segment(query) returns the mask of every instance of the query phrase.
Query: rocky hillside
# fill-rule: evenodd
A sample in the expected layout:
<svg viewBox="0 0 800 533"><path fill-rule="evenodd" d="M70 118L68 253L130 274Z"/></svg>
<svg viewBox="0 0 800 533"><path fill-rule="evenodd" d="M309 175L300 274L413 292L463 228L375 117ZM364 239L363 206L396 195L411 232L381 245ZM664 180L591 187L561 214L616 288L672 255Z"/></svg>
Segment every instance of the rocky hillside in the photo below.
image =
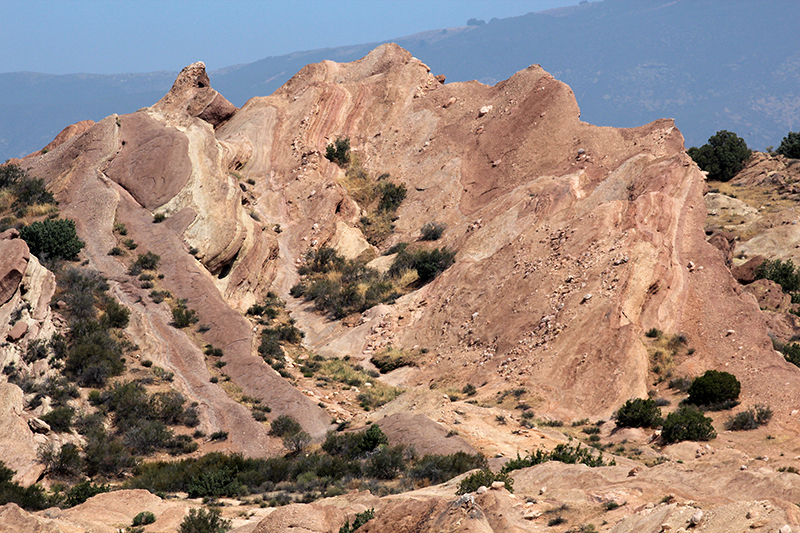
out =
<svg viewBox="0 0 800 533"><path fill-rule="evenodd" d="M617 455L617 465L595 469L551 463L515 471L516 496L500 488L456 499L453 483L354 504L360 496L275 510L256 531L289 531L295 515L308 517L308 531L334 531L352 514L374 506L378 516L364 531L551 531L591 523L605 531L665 530L702 522L710 532L795 522L800 477L763 466L767 453L789 468L796 451L799 370L773 348L768 317L730 273L731 255L706 241L705 177L684 151L683 138L670 119L631 129L600 128L583 122L572 90L535 65L492 87L475 82L447 84L404 49L389 43L350 64L324 62L306 66L272 96L254 98L238 109L212 88L202 62L184 68L169 93L151 107L74 128L48 150L17 162L49 185L86 244L80 258L109 279L110 293L132 311L127 331L141 355L174 374L174 386L198 406L202 429L228 432L228 441L214 449L261 457L282 453L281 442L238 401L245 396L271 406L270 421L283 414L294 416L317 443L334 424L377 422L391 438L430 452L482 451L496 470L510 456L593 435ZM708 369L726 370L741 381L741 406L767 405L775 412L771 423L754 437L721 430L726 413L711 413L720 436L707 447L684 443L660 448L652 431L616 428L610 417L628 398L658 397L670 412L685 395L668 386L671 378L693 378ZM301 348L284 347L285 365L270 367L253 308L266 299L282 298L295 326L306 334ZM325 380L313 379L312 354L362 367L375 379L357 385L372 394L391 386L401 395L389 403L356 406L363 393L350 387L331 392ZM172 297L159 303L131 268L131 244L160 256L158 288ZM177 329L175 309L195 310L199 328ZM51 523L6 506L1 512L21 523ZM231 380L219 382L207 356L209 346L221 349L218 368ZM8 274L15 295L24 265ZM35 445L14 465L35 464ZM30 306L39 323L46 323L49 309ZM5 418L18 419L23 406L18 400Z"/></svg>

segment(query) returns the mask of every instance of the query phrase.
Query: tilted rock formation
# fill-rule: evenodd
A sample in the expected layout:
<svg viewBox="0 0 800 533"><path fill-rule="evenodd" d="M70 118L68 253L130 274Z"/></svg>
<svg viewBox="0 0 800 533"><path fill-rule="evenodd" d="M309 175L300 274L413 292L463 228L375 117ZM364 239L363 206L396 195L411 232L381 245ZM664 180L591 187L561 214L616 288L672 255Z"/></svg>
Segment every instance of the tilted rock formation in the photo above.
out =
<svg viewBox="0 0 800 533"><path fill-rule="evenodd" d="M254 329L241 313L271 289L284 298L310 349L326 356L347 356L369 368L371 355L388 345L418 350L417 366L398 370L381 379L428 394L408 393L369 418L435 452L446 424L456 424L446 391L473 384L482 410L501 393L518 389L537 414L568 421L585 417L606 418L626 400L667 385L654 381L645 333L652 328L685 338L689 350L674 357L672 376L695 376L710 368L731 371L742 383L742 404L769 404L782 433L796 436L800 371L774 351L767 331L775 326L729 272L735 241L721 232L713 245L705 238L704 176L685 153L682 136L669 119L630 130L583 124L573 91L535 65L490 88L477 82L442 84L420 60L389 43L350 65L326 61L306 67L271 96L252 98L238 111L211 88L202 62L187 66L163 100L134 114L109 117L30 162L32 175L45 177L87 245L83 253L89 264L109 278L114 296L133 310L129 331L147 357L175 374L175 386L200 405L203 430L229 430L231 438L219 449L263 457L283 450L249 411L212 383L199 343L223 348L226 373L242 393L265 400L274 415L291 414L319 441L335 414L312 390L300 392L257 357ZM396 243L417 241L424 223L447 224L441 240L425 246L446 246L456 252L456 263L427 286L345 321L333 321L288 294L299 278L296 268L308 251L328 244L347 257L379 257L371 263L385 270L390 260L380 256ZM526 504L499 488L464 501L454 498L454 483L384 500L383 514L364 531L542 531ZM637 477L630 463L600 471L546 464L514 474L525 494L540 495L539 483L562 485L561 502L575 488L575 501L597 503L624 482L631 500L643 506L667 486L689 498L701 493L717 509L732 504L728 496L703 487L714 468L697 475L670 464ZM364 212L342 185L346 171L323 156L328 143L349 137L354 156L372 177L387 173L409 191L394 220L394 232L378 246L370 245L358 227ZM168 305L152 303L120 258L107 254L116 243L114 222L124 223L139 251L159 254L163 286L198 311L201 323L210 327L197 341L171 326ZM748 457L727 458L720 484L742 499L783 501L763 525L797 519L785 500L796 500L794 478L769 472L739 470ZM261 529L290 530L294 521L311 531L343 521L346 512L314 505L276 510ZM491 450L491 438L508 438L517 451L540 446L544 432L494 434L483 420L473 434L449 443L453 450ZM690 506L665 504L649 514L630 507L628 525L613 526L620 532L654 527L654 519L673 526L691 519ZM675 448L650 453L659 461L686 452ZM712 515L704 517L710 528L725 523ZM760 490L777 478L781 484L774 491ZM482 416L466 407L458 416ZM736 204L719 196L719 206Z"/></svg>

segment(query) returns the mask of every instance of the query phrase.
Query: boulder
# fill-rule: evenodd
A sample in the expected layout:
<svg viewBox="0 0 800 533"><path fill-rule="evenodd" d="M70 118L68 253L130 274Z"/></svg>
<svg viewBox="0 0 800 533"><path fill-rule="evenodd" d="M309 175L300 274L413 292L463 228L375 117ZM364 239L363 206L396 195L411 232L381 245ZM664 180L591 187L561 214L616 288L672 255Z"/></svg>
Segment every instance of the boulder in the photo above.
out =
<svg viewBox="0 0 800 533"><path fill-rule="evenodd" d="M12 237L19 236L18 232L9 230L1 234L7 238L0 239L0 305L7 303L16 291L25 272L30 258L30 253L27 244L21 239Z"/></svg>
<svg viewBox="0 0 800 533"><path fill-rule="evenodd" d="M755 296L761 309L765 310L781 312L788 312L791 306L791 296L783 292L781 286L771 280L763 279L758 279L745 286L745 290Z"/></svg>
<svg viewBox="0 0 800 533"><path fill-rule="evenodd" d="M751 283L755 280L755 270L767 259L760 255L758 255L753 257L742 265L735 266L731 269L731 273L738 282L744 285Z"/></svg>

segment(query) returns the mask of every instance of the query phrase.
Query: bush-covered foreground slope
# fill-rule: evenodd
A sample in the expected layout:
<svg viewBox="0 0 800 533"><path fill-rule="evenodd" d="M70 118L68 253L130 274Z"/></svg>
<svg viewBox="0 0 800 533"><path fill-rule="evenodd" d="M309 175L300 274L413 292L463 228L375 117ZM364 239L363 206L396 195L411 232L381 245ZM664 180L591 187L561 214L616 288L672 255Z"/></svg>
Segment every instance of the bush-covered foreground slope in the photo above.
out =
<svg viewBox="0 0 800 533"><path fill-rule="evenodd" d="M309 470L291 481L308 489L307 502L325 495L346 500L289 505L273 512L258 528L274 532L300 514L318 522L309 530L332 531L371 507L378 511L363 530L437 531L454 528L460 517L496 531L584 527L627 532L652 519L683 528L701 506L710 531L727 523L783 525L794 520L797 487L792 463L797 417L794 389L800 372L773 349L764 313L734 279L720 250L705 241L704 177L685 152L681 134L668 119L633 129L600 128L581 122L573 91L535 65L492 87L473 82L443 85L424 64L396 45L383 45L357 62L309 64L272 96L252 99L239 110L213 89L201 62L185 67L168 94L151 107L81 127L47 153L15 162L46 182L85 244L78 259L107 278L108 292L131 313L127 325L119 324L126 368L120 380L154 379L134 365L143 359L194 405L202 438L195 453L238 452L249 458L314 453L329 430L378 424L389 439L380 450L397 483L370 485L355 481L344 489L371 488L381 494L416 487L415 497L320 493L333 476ZM617 428L612 416L628 399L652 396L671 424L693 377L715 369L733 375L741 390L725 409L767 405L774 414L766 426L749 432L722 432L729 410L692 415L717 429L703 432L711 443L663 445L655 429ZM6 312L4 369L13 359L17 376L34 376L45 360L27 353L31 342L62 330L70 340L82 330L67 320L76 304L12 284L12 305ZM483 453L494 473L518 453L512 495L500 489L455 498L460 479L431 488L392 462L391 445L413 445L417 454ZM17 384L7 384L7 419L27 446L1 457L30 483L38 478L37 443L65 444L33 419L48 413L47 394L35 414ZM267 509L287 487L230 485L237 471L207 472L211 496L238 496L251 509ZM82 413L106 405L112 430L125 424L110 385L85 380L68 404ZM617 465L538 463L543 450L561 450L570 441L600 449ZM21 311L23 293L37 300ZM22 317L28 329L11 332ZM778 464L762 469L765 456Z"/></svg>

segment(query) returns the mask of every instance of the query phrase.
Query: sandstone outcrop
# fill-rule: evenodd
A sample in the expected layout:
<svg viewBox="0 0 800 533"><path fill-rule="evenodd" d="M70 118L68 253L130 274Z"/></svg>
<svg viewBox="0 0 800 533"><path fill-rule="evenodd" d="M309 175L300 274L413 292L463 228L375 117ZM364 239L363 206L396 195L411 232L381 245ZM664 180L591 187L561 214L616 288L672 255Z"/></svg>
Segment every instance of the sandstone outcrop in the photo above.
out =
<svg viewBox="0 0 800 533"><path fill-rule="evenodd" d="M669 376L690 377L712 368L733 372L742 384L742 405L767 404L774 410L773 427L790 436L800 432L795 390L800 383L800 371L775 351L768 333L779 328L789 337L796 324L778 317L790 304L771 282L755 282L745 291L728 268L760 248L757 238L741 242L747 232L727 229L732 220L714 219L712 243L706 239L706 206L733 213L754 231L776 222L745 202L720 193L707 194L703 175L684 151L683 138L670 119L626 130L584 124L573 92L535 64L491 88L476 82L443 84L426 65L396 45L386 43L359 61L343 65L327 61L305 67L273 95L253 98L237 111L213 88L201 62L184 68L169 93L153 106L129 115L109 117L29 161L32 175L45 177L86 244L85 261L108 278L113 295L133 311L129 331L146 358L175 374L174 387L199 404L202 431L228 430L230 438L213 449L266 457L285 450L249 412L214 382L200 347L208 343L225 351L220 361L239 394L264 400L273 416L292 414L318 442L338 417L379 424L392 439L416 446L418 453L485 452L496 471L513 453L568 441L557 429L535 428L522 414L535 412L542 424L592 419L602 437L621 446L630 438L653 468L619 457L619 466L596 469L551 463L515 472L517 496L498 486L464 498L455 497L456 481L370 502L380 511L363 531L543 531L542 514L564 504L577 509L575 519L604 515L601 502L621 503L613 532L686 527L697 510L688 500L702 502L704 530L718 531L726 522L751 526L746 515L768 498L770 507L759 510L762 527L796 521L797 477L749 464L763 442L732 434L719 437L742 455L720 449L648 448L658 435L639 429L612 435L611 415L625 400L654 393L681 400L653 370L653 346L644 334L652 328L685 341L686 348L670 360ZM421 228L432 221L448 227L439 241L414 245L456 251L456 263L428 285L344 321L332 321L289 293L304 255L325 245L387 270L393 245L418 241ZM409 391L379 410L361 414L310 379L302 392L257 356L258 326L242 315L270 289L284 299L310 353L348 358L372 371L371 356L389 345L415 352L415 364L376 378ZM371 245L359 227L365 210L348 193L345 170L324 156L328 143L348 137L360 169L374 177L387 173L408 190L386 239ZM172 327L170 306L153 302L136 278L127 273L130 257L108 255L119 239L113 228L121 222L138 249L160 255L160 285L197 312L203 329L190 334ZM8 335L10 313L27 298L36 304L21 314L26 329L21 340L44 337L53 287L31 257L26 268L10 266L7 286L40 287L34 291L12 290L0 318ZM356 507L350 500L277 508L257 527L257 531L335 531ZM796 230L789 220L767 236L769 244ZM20 361L20 346L0 353L1 362ZM21 401L9 384L13 415L21 420ZM667 489L677 495L678 503L658 503ZM474 399L453 406L472 384ZM34 438L26 423L19 435ZM724 414L712 414L721 428Z"/></svg>

